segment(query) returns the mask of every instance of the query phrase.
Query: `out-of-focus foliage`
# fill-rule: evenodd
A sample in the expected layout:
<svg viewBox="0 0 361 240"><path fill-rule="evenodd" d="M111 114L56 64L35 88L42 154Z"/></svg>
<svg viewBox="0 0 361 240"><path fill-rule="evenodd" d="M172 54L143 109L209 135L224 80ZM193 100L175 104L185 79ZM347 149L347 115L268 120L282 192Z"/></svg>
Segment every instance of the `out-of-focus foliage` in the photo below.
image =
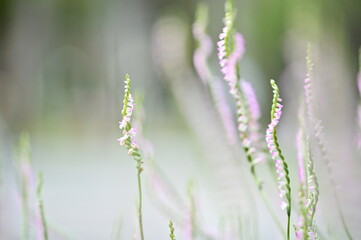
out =
<svg viewBox="0 0 361 240"><path fill-rule="evenodd" d="M68 116L64 121L80 120L96 106L105 115L113 115L118 98L114 91L114 87L125 72L130 70L138 73L137 79L142 79L141 86L159 93L157 98L151 96L153 103L167 99L167 95L162 88L154 87L158 82L151 54L152 47L150 39L152 26L156 19L167 9L175 8L182 12L189 25L193 20L195 11L196 1L166 1L162 0L108 1L61 0L53 1L13 1L5 0L0 3L1 20L0 31L1 52L0 61L1 117L12 123L11 128L18 130L26 126L33 126L37 122L49 118L50 124L56 118ZM247 45L247 62L240 69L251 77L255 74L265 80L279 77L288 63L286 46L289 37L294 37L296 32L306 39L323 42L332 38L349 58L350 71L355 74L357 65L356 56L349 56L357 50L361 42L361 4L358 0L336 1L288 1L284 0L268 1L235 1L238 8L237 27L244 34ZM214 0L204 1L210 5L210 34L215 41L221 25L223 2ZM189 51L194 49L190 46Z"/></svg>

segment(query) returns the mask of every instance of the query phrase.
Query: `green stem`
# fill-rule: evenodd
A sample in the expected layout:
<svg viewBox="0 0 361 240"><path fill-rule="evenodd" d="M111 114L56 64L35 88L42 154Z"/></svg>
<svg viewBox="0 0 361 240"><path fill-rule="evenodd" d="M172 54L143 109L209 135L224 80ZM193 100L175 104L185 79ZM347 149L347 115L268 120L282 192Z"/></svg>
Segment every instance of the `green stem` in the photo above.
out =
<svg viewBox="0 0 361 240"><path fill-rule="evenodd" d="M138 212L139 226L140 230L141 240L144 240L143 224L142 217L142 190L141 177L141 173L142 169L140 168L138 168L137 176L138 188L139 199L138 200Z"/></svg>
<svg viewBox="0 0 361 240"><path fill-rule="evenodd" d="M290 240L290 222L291 212L289 212L288 215L287 232L287 240ZM288 207L291 208L291 205Z"/></svg>
<svg viewBox="0 0 361 240"><path fill-rule="evenodd" d="M278 143L277 134L276 128L273 133L274 142L279 156L282 161L284 170L285 171L286 185L287 190L286 197L288 201L287 214L288 218L287 225L287 240L291 239L290 238L290 227L291 209L291 193L290 182L288 166L283 155Z"/></svg>

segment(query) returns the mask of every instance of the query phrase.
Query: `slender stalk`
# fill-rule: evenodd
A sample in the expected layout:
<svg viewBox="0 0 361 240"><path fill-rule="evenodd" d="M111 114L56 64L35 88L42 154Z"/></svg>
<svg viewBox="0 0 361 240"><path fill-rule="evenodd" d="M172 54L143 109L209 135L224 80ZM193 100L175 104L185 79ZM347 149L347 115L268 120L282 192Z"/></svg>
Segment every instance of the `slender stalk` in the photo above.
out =
<svg viewBox="0 0 361 240"><path fill-rule="evenodd" d="M290 214L288 214L287 230L287 239L289 240L290 238Z"/></svg>
<svg viewBox="0 0 361 240"><path fill-rule="evenodd" d="M41 226L38 226L42 228L42 237L44 240L48 240L48 236L47 225L45 217L44 208L42 199L42 195L43 177L42 172L39 172L38 177L37 194L37 198L39 210L41 223Z"/></svg>
<svg viewBox="0 0 361 240"><path fill-rule="evenodd" d="M188 184L187 191L188 192L189 204L188 214L189 214L187 221L189 225L190 230L188 234L191 239L196 239L197 237L197 228L196 213L196 209L194 197L194 183L191 178Z"/></svg>
<svg viewBox="0 0 361 240"><path fill-rule="evenodd" d="M138 191L138 195L139 197L138 202L138 214L139 226L140 230L141 240L144 240L143 224L142 217L142 190L141 177L141 173L142 169L140 168L138 168L137 173Z"/></svg>
<svg viewBox="0 0 361 240"><path fill-rule="evenodd" d="M285 174L286 184L287 182L286 187L288 192L286 195L286 197L288 201L287 214L288 218L287 223L287 240L291 239L290 238L290 227L291 209L291 193L290 182L288 166L283 155L281 150L280 150L277 138L277 133L276 128L273 133L273 137L275 140L276 149L281 160L284 168Z"/></svg>

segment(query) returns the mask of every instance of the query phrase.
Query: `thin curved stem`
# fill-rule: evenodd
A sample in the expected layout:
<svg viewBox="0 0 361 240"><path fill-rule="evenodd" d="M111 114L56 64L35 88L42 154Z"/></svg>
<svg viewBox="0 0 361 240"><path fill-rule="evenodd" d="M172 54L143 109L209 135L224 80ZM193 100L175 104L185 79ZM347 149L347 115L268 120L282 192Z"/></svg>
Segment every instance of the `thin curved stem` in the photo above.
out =
<svg viewBox="0 0 361 240"><path fill-rule="evenodd" d="M248 148L244 148L244 150L246 153L248 162L250 162L251 166L251 173L254 180L257 186L257 189L260 194L262 199L265 204L268 211L276 224L279 231L283 237L285 237L285 233L283 229L282 225L279 220L274 211L268 197L263 190L261 181L259 179L256 173L254 164L253 163L253 159L252 155L248 154L247 154L249 150Z"/></svg>
<svg viewBox="0 0 361 240"><path fill-rule="evenodd" d="M287 240L291 239L290 238L290 227L291 209L291 193L290 182L288 166L283 155L278 143L277 134L276 128L273 133L273 136L276 147L277 153L278 151L279 156L283 163L284 171L285 171L286 187L288 192L286 195L287 201L288 199L287 216L288 217L287 224Z"/></svg>

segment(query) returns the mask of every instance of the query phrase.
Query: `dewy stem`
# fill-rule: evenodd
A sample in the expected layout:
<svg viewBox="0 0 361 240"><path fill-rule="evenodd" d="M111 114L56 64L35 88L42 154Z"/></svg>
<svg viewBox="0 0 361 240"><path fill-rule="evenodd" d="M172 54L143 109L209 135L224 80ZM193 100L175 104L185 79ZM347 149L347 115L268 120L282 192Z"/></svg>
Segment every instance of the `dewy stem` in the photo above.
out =
<svg viewBox="0 0 361 240"><path fill-rule="evenodd" d="M141 240L144 240L143 224L142 217L142 190L141 177L141 173L142 169L140 168L137 169L137 173L138 191L139 199L138 206L138 215L140 232Z"/></svg>

